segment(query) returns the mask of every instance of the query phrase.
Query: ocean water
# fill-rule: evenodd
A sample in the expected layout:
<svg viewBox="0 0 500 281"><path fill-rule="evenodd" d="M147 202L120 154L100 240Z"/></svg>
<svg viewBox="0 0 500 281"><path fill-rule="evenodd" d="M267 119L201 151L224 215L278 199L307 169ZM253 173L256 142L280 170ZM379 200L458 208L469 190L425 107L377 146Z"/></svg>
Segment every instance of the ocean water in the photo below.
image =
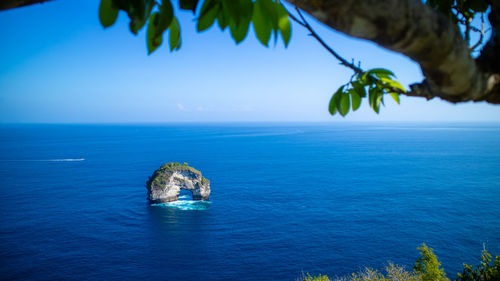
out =
<svg viewBox="0 0 500 281"><path fill-rule="evenodd" d="M417 247L424 241L435 250L449 276L453 278L464 262L476 264L484 243L490 251L500 256L500 124L378 124L305 124L184 124L162 125L1 125L0 130L0 280L293 280L302 272L343 275L367 266L381 269L388 260L410 267L418 257ZM186 162L198 169L211 181L212 194L209 202L195 202L185 193L177 203L150 205L146 199L145 181L163 162Z"/></svg>

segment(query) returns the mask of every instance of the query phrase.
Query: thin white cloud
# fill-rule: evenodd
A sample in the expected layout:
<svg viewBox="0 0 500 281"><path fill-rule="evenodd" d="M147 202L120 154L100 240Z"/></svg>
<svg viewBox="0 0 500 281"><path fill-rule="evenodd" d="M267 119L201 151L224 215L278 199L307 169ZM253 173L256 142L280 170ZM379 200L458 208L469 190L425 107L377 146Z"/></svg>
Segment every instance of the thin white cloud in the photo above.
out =
<svg viewBox="0 0 500 281"><path fill-rule="evenodd" d="M180 104L177 104L177 107L179 111L184 111L185 109L185 108L182 104L178 103Z"/></svg>
<svg viewBox="0 0 500 281"><path fill-rule="evenodd" d="M201 106L198 106L196 109L196 111L202 111L205 109Z"/></svg>

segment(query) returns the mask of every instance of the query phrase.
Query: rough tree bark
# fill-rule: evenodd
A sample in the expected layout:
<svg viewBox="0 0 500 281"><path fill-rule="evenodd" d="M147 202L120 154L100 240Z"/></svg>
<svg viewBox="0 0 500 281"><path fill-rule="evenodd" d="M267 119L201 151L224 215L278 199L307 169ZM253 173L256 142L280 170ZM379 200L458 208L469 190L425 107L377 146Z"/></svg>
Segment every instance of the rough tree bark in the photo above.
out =
<svg viewBox="0 0 500 281"><path fill-rule="evenodd" d="M492 28L492 36L477 59L472 58L469 52L469 48L459 31L456 25L434 10L423 4L421 0L286 0L291 4L305 11L322 23L335 30L351 36L372 41L383 47L403 54L409 57L419 64L426 79L420 83L411 85L411 90L403 94L410 96L418 96L430 99L436 97L452 102L483 101L500 105L500 35L496 32L500 31L500 0L491 0L491 11L489 18ZM44 2L49 0L4 0L0 5L0 9L7 9L31 4Z"/></svg>

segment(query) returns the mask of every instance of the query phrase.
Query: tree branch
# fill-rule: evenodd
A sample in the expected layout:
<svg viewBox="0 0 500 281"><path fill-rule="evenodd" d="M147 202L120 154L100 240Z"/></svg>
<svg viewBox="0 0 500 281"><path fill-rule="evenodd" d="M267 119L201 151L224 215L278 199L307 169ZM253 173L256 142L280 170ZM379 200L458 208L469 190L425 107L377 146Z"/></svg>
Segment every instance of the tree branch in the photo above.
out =
<svg viewBox="0 0 500 281"><path fill-rule="evenodd" d="M41 4L45 2L52 1L50 0L2 0L2 1L0 4L0 10L4 10L21 7L29 5L37 4Z"/></svg>
<svg viewBox="0 0 500 281"><path fill-rule="evenodd" d="M311 36L312 36L328 51L336 58L340 61L342 65L352 69L355 73L353 76L357 74L361 74L365 72L360 67L356 67L353 63L349 63L328 45L313 29L310 25L305 19L302 13L298 7L295 8L301 19L300 20L287 10L288 13L291 19L300 25L309 30ZM393 88L392 92L409 96L418 97L423 97L430 101L434 96L431 92L428 84L423 82L424 83L410 85L411 91L403 91L399 89Z"/></svg>
<svg viewBox="0 0 500 281"><path fill-rule="evenodd" d="M484 15L481 15L481 28L479 32L480 32L480 37L476 43L471 47L468 49L472 52L483 43L484 36L486 32L485 29Z"/></svg>
<svg viewBox="0 0 500 281"><path fill-rule="evenodd" d="M359 74L363 73L363 70L352 63L350 63L330 47L314 30L311 26L306 20L299 8L295 7L295 9L298 14L300 18L300 20L296 18L293 14L288 11L287 11L291 19L296 22L300 25L304 27L309 31L311 36L315 38L320 44L338 60L340 61L340 64L352 69L355 73Z"/></svg>
<svg viewBox="0 0 500 281"><path fill-rule="evenodd" d="M487 101L491 103L500 103L496 76L496 72L485 72L470 55L469 48L456 25L439 13L424 4L419 0L325 0L321 1L311 0L290 0L291 4L295 4L299 8L307 12L321 22L338 31L351 36L372 41L386 48L403 54L411 58L420 65L426 80L419 84L411 85L412 91L404 94L415 96L420 96L428 98L439 97L450 102L481 101ZM493 0L492 6L499 4L500 0ZM497 55L499 51L495 48L492 53ZM492 9L490 16L494 14L496 10Z"/></svg>
<svg viewBox="0 0 500 281"><path fill-rule="evenodd" d="M482 50L480 55L477 59L478 64L481 69L485 72L494 73L500 73L500 13L500 0L493 0L491 4L491 11L488 17L491 27L491 35L490 39Z"/></svg>

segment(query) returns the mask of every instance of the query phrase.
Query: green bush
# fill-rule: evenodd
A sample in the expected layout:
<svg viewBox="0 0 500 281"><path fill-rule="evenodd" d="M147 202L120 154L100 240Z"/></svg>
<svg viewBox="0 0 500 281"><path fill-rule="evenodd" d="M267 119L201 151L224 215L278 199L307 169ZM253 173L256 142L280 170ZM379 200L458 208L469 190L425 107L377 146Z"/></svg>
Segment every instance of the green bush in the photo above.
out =
<svg viewBox="0 0 500 281"><path fill-rule="evenodd" d="M365 268L359 272L353 273L349 276L339 277L331 279L326 275L319 275L314 277L308 274L307 275L303 274L301 278L296 279L302 281L422 281L421 275L411 271L406 270L405 267L389 263L385 268L385 273L369 268Z"/></svg>
<svg viewBox="0 0 500 281"><path fill-rule="evenodd" d="M384 272L377 271L369 268L365 268L359 272L353 273L349 276L339 277L332 279L325 275L312 276L304 273L295 281L449 281L444 272L439 261L432 248L431 249L424 242L418 249L421 256L416 262L412 271L406 270L404 266L401 266L390 263L384 268ZM463 272L458 274L456 281L500 281L500 256L496 256L494 262L491 255L484 249L481 256L480 264L474 268L470 265L464 264Z"/></svg>
<svg viewBox="0 0 500 281"><path fill-rule="evenodd" d="M424 242L421 247L416 248L420 251L421 257L415 262L414 269L416 273L421 275L423 281L449 281L445 274L443 269L440 268L441 264L434 253L432 248L429 248Z"/></svg>
<svg viewBox="0 0 500 281"><path fill-rule="evenodd" d="M500 281L500 256L496 256L496 258L492 263L492 257L485 249L482 251L480 263L474 270L471 265L464 264L463 272L458 274L457 281Z"/></svg>
<svg viewBox="0 0 500 281"><path fill-rule="evenodd" d="M309 273L306 275L302 274L302 275L303 276L296 280L299 281L330 281L330 280L327 275L321 275L321 274L317 276L312 277Z"/></svg>

